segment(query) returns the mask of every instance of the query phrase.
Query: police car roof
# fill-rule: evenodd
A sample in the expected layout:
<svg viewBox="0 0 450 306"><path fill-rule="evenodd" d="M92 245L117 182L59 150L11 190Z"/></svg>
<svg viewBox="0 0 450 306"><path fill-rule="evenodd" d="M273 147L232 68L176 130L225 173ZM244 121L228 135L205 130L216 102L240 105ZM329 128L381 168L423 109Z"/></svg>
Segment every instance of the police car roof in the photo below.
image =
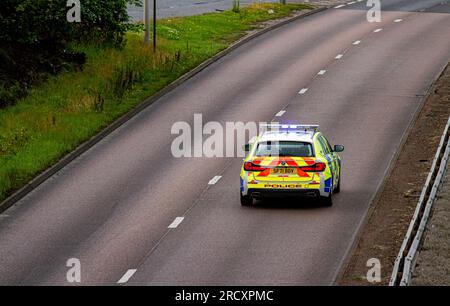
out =
<svg viewBox="0 0 450 306"><path fill-rule="evenodd" d="M312 142L314 136L316 132L312 131L299 130L297 131L267 131L262 134L258 142L277 141L293 141L308 142Z"/></svg>

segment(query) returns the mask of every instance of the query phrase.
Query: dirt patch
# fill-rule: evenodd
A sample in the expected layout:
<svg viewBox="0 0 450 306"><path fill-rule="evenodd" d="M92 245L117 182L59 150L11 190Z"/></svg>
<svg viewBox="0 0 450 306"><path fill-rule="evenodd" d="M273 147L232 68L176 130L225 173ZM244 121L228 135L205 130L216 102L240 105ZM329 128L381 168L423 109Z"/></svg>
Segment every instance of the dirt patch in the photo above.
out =
<svg viewBox="0 0 450 306"><path fill-rule="evenodd" d="M337 282L342 285L371 285L366 279L367 269L366 264L368 259L377 258L381 261L382 281L378 285L387 285L391 275L394 261L397 255L412 217L439 143L442 134L450 114L450 64L433 87L432 93L426 101L410 131L405 142L377 200L373 203L365 224L361 231L359 239L344 268L342 277Z"/></svg>

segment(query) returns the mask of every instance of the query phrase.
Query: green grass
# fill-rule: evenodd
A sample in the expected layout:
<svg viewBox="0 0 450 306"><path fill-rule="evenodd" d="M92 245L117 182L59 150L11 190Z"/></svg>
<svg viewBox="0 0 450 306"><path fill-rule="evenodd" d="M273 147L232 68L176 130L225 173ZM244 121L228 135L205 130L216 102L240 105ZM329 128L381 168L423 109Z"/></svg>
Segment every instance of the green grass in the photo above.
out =
<svg viewBox="0 0 450 306"><path fill-rule="evenodd" d="M243 35L245 31L253 28L257 23L289 15L294 10L309 8L305 5L297 4L282 5L278 4L255 4L235 12L229 11L185 17L177 17L159 20L158 33L158 49L156 53L142 44L143 33L131 32L126 34L127 43L121 50L93 45L76 45L71 48L86 53L88 59L83 71L65 72L30 90L28 96L14 105L0 110L0 202L35 176L56 162L66 154L97 133L117 118L183 74L223 49Z"/></svg>

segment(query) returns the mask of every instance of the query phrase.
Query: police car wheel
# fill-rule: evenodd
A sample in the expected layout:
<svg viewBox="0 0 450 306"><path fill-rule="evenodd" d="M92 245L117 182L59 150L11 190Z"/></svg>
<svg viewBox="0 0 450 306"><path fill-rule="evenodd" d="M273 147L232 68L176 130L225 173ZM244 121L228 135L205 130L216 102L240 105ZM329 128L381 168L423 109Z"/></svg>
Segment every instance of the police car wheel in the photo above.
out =
<svg viewBox="0 0 450 306"><path fill-rule="evenodd" d="M339 193L340 191L341 179L339 176L339 180L334 192L335 193Z"/></svg>
<svg viewBox="0 0 450 306"><path fill-rule="evenodd" d="M247 195L245 196L241 194L240 195L240 202L242 206L249 206L253 205L253 199L252 197Z"/></svg>
<svg viewBox="0 0 450 306"><path fill-rule="evenodd" d="M329 194L331 195L324 197L320 197L321 202L323 206L327 207L331 207L333 204L332 197L332 193Z"/></svg>

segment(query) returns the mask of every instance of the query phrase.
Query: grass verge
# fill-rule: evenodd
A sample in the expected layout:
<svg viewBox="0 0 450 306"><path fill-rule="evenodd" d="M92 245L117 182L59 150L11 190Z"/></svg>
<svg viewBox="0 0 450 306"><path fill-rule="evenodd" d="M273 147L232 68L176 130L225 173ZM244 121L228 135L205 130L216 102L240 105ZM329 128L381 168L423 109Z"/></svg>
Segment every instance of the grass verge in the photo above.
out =
<svg viewBox="0 0 450 306"><path fill-rule="evenodd" d="M40 173L126 112L205 60L224 49L258 24L262 22L287 16L296 10L311 8L302 4L290 4L286 5L258 3L241 9L237 12L229 11L192 16L167 18L158 21L158 48L156 52L142 44L142 33L138 31L126 33L127 44L121 49L117 49L93 45L72 45L73 50L87 53L87 63L82 71L68 71L50 79L45 83L30 89L26 98L19 100L16 104L0 110L0 202Z"/></svg>

